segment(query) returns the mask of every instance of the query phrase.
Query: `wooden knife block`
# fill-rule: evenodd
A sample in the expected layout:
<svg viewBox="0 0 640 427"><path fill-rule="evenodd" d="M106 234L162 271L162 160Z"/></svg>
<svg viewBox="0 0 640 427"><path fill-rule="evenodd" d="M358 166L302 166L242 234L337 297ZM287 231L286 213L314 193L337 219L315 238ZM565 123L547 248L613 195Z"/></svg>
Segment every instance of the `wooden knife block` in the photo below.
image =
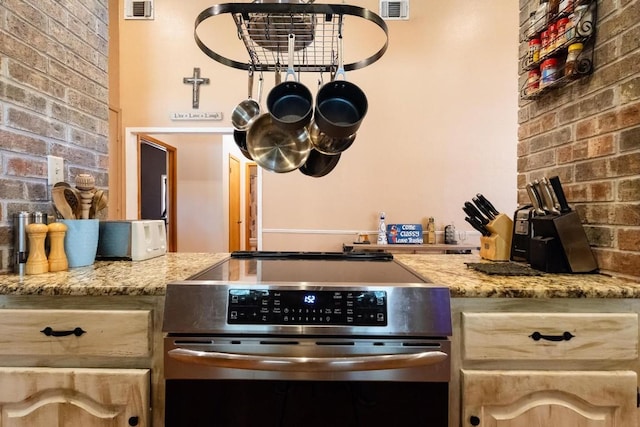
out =
<svg viewBox="0 0 640 427"><path fill-rule="evenodd" d="M510 256L513 228L513 220L508 216L501 213L485 227L491 232L491 236L481 236L480 241L481 245L480 256L484 259L495 261L508 261Z"/></svg>

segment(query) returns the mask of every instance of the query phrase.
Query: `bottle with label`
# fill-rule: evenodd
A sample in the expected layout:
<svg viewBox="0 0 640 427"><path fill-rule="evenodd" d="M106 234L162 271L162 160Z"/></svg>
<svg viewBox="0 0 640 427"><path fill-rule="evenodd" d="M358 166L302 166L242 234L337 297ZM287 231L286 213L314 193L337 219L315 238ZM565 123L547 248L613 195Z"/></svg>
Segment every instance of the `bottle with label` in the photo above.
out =
<svg viewBox="0 0 640 427"><path fill-rule="evenodd" d="M387 239L386 228L385 218L385 214L384 212L380 212L379 221L378 231L377 244L380 245L385 245L388 243Z"/></svg>
<svg viewBox="0 0 640 427"><path fill-rule="evenodd" d="M427 243L430 244L435 244L436 242L435 225L435 221L433 217L429 217L427 225Z"/></svg>
<svg viewBox="0 0 640 427"><path fill-rule="evenodd" d="M571 76L577 73L577 67L578 59L583 49L583 43L574 43L568 46L568 52L566 60L564 72L565 72L565 76Z"/></svg>
<svg viewBox="0 0 640 427"><path fill-rule="evenodd" d="M542 63L541 68L541 76L540 83L539 87L542 88L551 84L555 82L557 78L557 58L549 58Z"/></svg>
<svg viewBox="0 0 640 427"><path fill-rule="evenodd" d="M529 46L528 57L527 59L529 64L532 64L538 62L540 58L541 42L540 38L533 38L529 40Z"/></svg>

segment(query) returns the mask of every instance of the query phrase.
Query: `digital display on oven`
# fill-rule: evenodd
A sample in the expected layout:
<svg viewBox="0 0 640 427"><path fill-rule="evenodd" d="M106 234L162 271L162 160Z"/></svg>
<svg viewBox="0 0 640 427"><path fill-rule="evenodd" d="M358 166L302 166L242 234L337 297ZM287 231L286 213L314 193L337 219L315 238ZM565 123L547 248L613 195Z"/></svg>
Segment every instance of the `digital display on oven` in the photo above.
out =
<svg viewBox="0 0 640 427"><path fill-rule="evenodd" d="M345 325L368 326L387 326L387 295L386 291L322 290L318 291L298 290L267 290L245 289L230 289L229 294L227 318L228 324L310 325Z"/></svg>

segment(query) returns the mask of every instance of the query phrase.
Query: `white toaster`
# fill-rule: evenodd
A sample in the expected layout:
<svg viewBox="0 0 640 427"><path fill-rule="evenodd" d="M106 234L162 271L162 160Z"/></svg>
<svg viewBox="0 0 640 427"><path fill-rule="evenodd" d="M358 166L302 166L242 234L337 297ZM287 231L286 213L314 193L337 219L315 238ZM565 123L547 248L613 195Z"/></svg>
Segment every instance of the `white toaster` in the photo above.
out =
<svg viewBox="0 0 640 427"><path fill-rule="evenodd" d="M166 254L166 232L164 220L123 220L121 221L100 221L98 246L96 259L123 259L135 261L139 261L149 259Z"/></svg>

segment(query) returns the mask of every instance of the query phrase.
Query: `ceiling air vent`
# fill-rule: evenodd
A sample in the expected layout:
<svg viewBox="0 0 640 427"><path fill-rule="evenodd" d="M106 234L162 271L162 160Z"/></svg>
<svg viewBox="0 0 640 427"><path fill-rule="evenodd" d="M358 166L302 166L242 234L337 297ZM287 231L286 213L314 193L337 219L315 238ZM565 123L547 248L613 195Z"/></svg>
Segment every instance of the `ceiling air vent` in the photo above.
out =
<svg viewBox="0 0 640 427"><path fill-rule="evenodd" d="M409 0L400 0L398 1L380 1L380 15L383 19L388 20L409 20Z"/></svg>
<svg viewBox="0 0 640 427"><path fill-rule="evenodd" d="M125 0L125 19L133 19L150 20L154 19L154 13L153 0L140 1L136 0Z"/></svg>

